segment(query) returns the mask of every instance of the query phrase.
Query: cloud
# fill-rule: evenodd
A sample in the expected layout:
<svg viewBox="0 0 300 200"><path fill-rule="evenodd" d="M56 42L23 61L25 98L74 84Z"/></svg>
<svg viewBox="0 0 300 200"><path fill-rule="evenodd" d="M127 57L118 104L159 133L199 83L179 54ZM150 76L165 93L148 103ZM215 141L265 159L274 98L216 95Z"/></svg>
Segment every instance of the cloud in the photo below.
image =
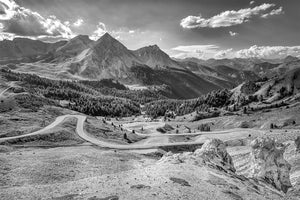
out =
<svg viewBox="0 0 300 200"><path fill-rule="evenodd" d="M235 51L232 48L228 49L222 49L218 46L214 45L193 45L189 46L180 46L170 49L180 52L173 55L173 57L180 58L195 57L201 59L208 59L212 58L216 59L231 58L254 58L275 59L280 59L284 58L289 55L293 56L298 57L300 56L300 46L259 46L255 45L248 48L243 49Z"/></svg>
<svg viewBox="0 0 300 200"><path fill-rule="evenodd" d="M232 56L233 50L231 47L230 49L222 50L221 50L215 54L214 58L219 59L227 58L231 58Z"/></svg>
<svg viewBox="0 0 300 200"><path fill-rule="evenodd" d="M262 58L275 59L284 58L289 55L293 56L297 56L296 57L300 55L300 46L260 46L254 45L247 49L243 49L238 51L235 53L235 57L244 58Z"/></svg>
<svg viewBox="0 0 300 200"><path fill-rule="evenodd" d="M7 36L8 34L13 35L16 37L21 36L35 38L42 36L54 37L69 38L73 37L74 35L72 31L68 25L60 21L57 17L52 15L47 18L45 18L38 13L26 8L22 7L17 4L12 0L0 0L0 23L2 24L1 33L0 33L2 38Z"/></svg>
<svg viewBox="0 0 300 200"><path fill-rule="evenodd" d="M96 29L90 37L90 39L95 40L97 40L103 35L107 32L108 32L106 28L106 25L104 23L100 22L99 22Z"/></svg>
<svg viewBox="0 0 300 200"><path fill-rule="evenodd" d="M233 37L238 35L238 33L236 32L229 31L230 36L232 36Z"/></svg>
<svg viewBox="0 0 300 200"><path fill-rule="evenodd" d="M219 53L220 49L220 47L216 45L192 45L188 46L178 46L171 49L171 50L176 52L177 53L171 56L177 58L195 57L201 59L205 59L214 58L217 53Z"/></svg>
<svg viewBox="0 0 300 200"><path fill-rule="evenodd" d="M262 17L263 15L267 14L271 15L272 12L276 12L278 9L270 11L269 10L277 5L274 4L264 3L264 4L252 8L248 8L237 10L225 11L219 14L207 19L202 17L201 14L198 16L189 16L183 19L182 19L180 24L183 28L190 29L201 28L206 27L211 28L228 27L236 25L242 24L249 21L252 18L256 16Z"/></svg>
<svg viewBox="0 0 300 200"><path fill-rule="evenodd" d="M273 9L270 13L265 14L260 17L264 18L267 18L275 15L279 15L284 14L283 7L281 7L277 9Z"/></svg>
<svg viewBox="0 0 300 200"><path fill-rule="evenodd" d="M252 5L256 2L254 1L250 1L250 3L248 4Z"/></svg>
<svg viewBox="0 0 300 200"><path fill-rule="evenodd" d="M73 26L78 27L80 27L84 22L84 20L80 18L81 19L76 20L73 24Z"/></svg>
<svg viewBox="0 0 300 200"><path fill-rule="evenodd" d="M219 48L218 46L214 45L192 45L188 46L179 46L172 48L172 50L186 52L192 52L205 51L209 51L214 50Z"/></svg>
<svg viewBox="0 0 300 200"><path fill-rule="evenodd" d="M90 37L93 40L97 40L103 35L107 32L108 33L114 37L116 39L122 41L130 40L134 40L135 38L137 41L139 37L143 37L144 32L142 32L138 29L133 30L126 27L122 27L117 29L111 29L101 22L99 22L96 29L92 34ZM144 38L143 39L144 41Z"/></svg>
<svg viewBox="0 0 300 200"><path fill-rule="evenodd" d="M142 33L139 29L134 30L126 28L127 27L123 27L121 28L120 28L116 30L111 30L110 33L112 36L119 40L123 41L132 39L136 37Z"/></svg>

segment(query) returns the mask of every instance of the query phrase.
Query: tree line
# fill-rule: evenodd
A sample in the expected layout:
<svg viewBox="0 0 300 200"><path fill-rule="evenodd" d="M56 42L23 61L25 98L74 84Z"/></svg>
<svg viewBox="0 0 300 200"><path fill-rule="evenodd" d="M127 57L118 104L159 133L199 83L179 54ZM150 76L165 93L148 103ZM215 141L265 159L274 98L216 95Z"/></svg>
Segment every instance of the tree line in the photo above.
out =
<svg viewBox="0 0 300 200"><path fill-rule="evenodd" d="M112 96L103 95L100 91L83 84L77 81L72 81L54 80L45 78L32 74L17 73L5 69L1 69L1 75L5 77L9 81L18 81L22 82L22 85L26 91L32 94L39 95L50 99L57 100L65 100L69 102L67 108L84 113L90 115L97 116L95 115L108 116L116 116L120 117L136 115L140 113L139 103L129 99Z"/></svg>

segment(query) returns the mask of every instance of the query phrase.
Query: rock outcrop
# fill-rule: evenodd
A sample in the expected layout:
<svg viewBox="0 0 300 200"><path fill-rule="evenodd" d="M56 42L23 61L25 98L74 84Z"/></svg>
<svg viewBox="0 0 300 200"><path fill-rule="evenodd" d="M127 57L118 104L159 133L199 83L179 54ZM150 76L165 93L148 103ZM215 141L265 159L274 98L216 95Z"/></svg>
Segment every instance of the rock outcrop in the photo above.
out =
<svg viewBox="0 0 300 200"><path fill-rule="evenodd" d="M226 148L226 146L221 140L217 139L211 139L206 141L203 145L201 149L198 149L194 152L188 152L176 154L168 153L164 156L162 158L159 162L167 162L175 164L180 163L189 163L199 165L206 165L210 167L219 169L220 170L234 172L236 171L233 164L231 156L227 153Z"/></svg>
<svg viewBox="0 0 300 200"><path fill-rule="evenodd" d="M253 140L250 145L252 149L251 155L250 156L250 160L249 177L256 178L267 182L272 185L277 189L282 191L286 193L290 187L292 187L290 180L290 175L291 165L284 159L283 154L286 148L287 147L283 145L278 143L273 139L269 138L258 138Z"/></svg>

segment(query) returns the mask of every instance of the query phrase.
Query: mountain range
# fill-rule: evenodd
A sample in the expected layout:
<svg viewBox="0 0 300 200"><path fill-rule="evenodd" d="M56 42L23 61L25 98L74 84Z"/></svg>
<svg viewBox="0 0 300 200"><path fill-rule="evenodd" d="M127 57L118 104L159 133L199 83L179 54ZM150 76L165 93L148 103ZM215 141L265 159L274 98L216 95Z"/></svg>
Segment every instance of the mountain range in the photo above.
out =
<svg viewBox="0 0 300 200"><path fill-rule="evenodd" d="M174 59L164 52L156 45L147 46L136 50L130 50L120 42L107 33L96 41L90 40L89 36L79 35L68 41L61 41L54 43L46 43L41 41L22 38L17 38L11 41L5 40L0 42L0 64L6 66L15 71L35 73L39 75L57 79L83 79L88 80L111 79L117 80L127 85L155 86L164 90L167 90L170 98L193 98L211 91L226 88L233 88L245 81L257 80L263 77L272 77L288 73L290 71L299 68L300 61L298 58L289 56L283 60L243 59L224 59L218 60L214 59L206 60L202 60L194 58L187 58L182 60Z"/></svg>

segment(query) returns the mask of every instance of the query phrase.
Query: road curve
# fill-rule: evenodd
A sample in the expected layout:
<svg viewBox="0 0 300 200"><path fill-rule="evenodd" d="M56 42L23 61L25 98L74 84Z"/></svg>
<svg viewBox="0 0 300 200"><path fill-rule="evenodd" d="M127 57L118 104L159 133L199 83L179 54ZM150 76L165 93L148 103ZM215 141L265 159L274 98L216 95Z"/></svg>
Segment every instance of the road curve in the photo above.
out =
<svg viewBox="0 0 300 200"><path fill-rule="evenodd" d="M155 143L153 144L145 142L145 143L128 144L128 145L110 143L105 141L102 141L92 136L91 136L84 131L84 123L87 118L86 116L80 115L64 115L56 118L54 122L42 129L38 131L31 133L23 135L3 138L0 138L0 143L2 143L6 141L38 135L49 134L48 129L49 130L55 127L64 121L65 119L70 118L76 118L77 120L76 133L83 139L95 145L106 148L119 149L149 149L161 147L175 146L196 145L202 145L204 141L188 142L166 143ZM206 132L203 132L199 133L177 134L173 134L151 135L153 136L149 135L139 134L147 137L151 137L174 136L188 136L205 134ZM206 133L212 134L210 133L219 134L231 133L234 131L221 131L217 132L208 132Z"/></svg>
<svg viewBox="0 0 300 200"><path fill-rule="evenodd" d="M91 136L84 131L84 123L87 117L82 115L64 115L56 118L56 119L53 123L38 131L31 133L23 135L17 136L12 137L0 138L0 143L2 143L6 141L11 140L28 137L30 136L47 134L50 132L46 132L63 122L65 119L70 118L76 118L77 120L76 133L83 139L95 145L106 148L119 149L125 149L129 150L134 149L149 149L161 147L175 146L194 145L201 145L204 143L202 142L188 142L168 143L164 143L148 144L150 143L142 144L131 144L125 145L119 144L115 144L99 140L96 138Z"/></svg>
<svg viewBox="0 0 300 200"><path fill-rule="evenodd" d="M0 93L0 97L7 91L11 88L13 87L9 87L7 88Z"/></svg>
<svg viewBox="0 0 300 200"><path fill-rule="evenodd" d="M173 136L194 136L205 135L209 135L226 134L236 132L249 132L249 130L241 128L234 128L234 129L218 131L201 131L193 133L177 133L167 134L163 133L157 134L152 134L140 133L136 131L135 130L135 134L140 135L138 136L149 137L156 137ZM128 124L123 124L123 126L126 130L130 131L130 132L134 130L129 126L133 123L126 123ZM263 131L256 129L252 129L259 132L261 132ZM162 123L161 122L161 127L164 126L164 123ZM138 124L138 122L133 122L136 124ZM145 122L140 122L143 123ZM159 127L160 127L160 126L156 126Z"/></svg>

